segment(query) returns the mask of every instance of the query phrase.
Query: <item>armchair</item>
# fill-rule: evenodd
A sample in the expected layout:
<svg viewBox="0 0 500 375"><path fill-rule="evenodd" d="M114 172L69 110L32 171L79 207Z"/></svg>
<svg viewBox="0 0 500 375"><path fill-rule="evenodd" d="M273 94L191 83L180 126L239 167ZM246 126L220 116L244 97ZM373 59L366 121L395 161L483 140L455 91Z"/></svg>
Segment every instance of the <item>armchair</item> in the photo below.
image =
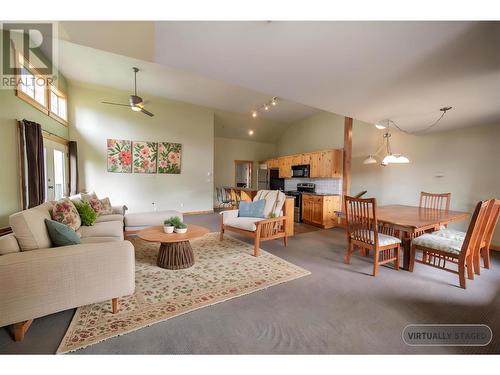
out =
<svg viewBox="0 0 500 375"><path fill-rule="evenodd" d="M225 231L231 231L249 237L254 238L254 256L259 256L260 244L263 241L278 239L283 237L284 246L287 246L288 237L293 235L294 198L287 199L285 195L280 191L266 190L259 190L253 200L254 201L265 199L266 203L264 211L265 218L242 217L238 216L239 210L229 210L221 212L221 219L220 240L223 241Z"/></svg>

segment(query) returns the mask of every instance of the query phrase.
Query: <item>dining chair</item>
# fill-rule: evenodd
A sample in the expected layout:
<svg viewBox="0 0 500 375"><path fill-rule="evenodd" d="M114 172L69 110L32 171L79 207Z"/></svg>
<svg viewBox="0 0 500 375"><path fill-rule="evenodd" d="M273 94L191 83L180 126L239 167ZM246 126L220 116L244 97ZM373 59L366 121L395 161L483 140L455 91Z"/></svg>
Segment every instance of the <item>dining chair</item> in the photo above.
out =
<svg viewBox="0 0 500 375"><path fill-rule="evenodd" d="M450 206L451 197L451 193L438 193L420 192L420 200L419 207L426 208L446 210L449 210Z"/></svg>
<svg viewBox="0 0 500 375"><path fill-rule="evenodd" d="M232 206L230 196L227 194L225 189L221 187L217 187L216 190L216 194L217 200L219 203L218 207L221 208L222 208L228 205L231 207Z"/></svg>
<svg viewBox="0 0 500 375"><path fill-rule="evenodd" d="M415 262L424 264L447 271L458 274L460 287L466 289L466 271L469 279L474 280L474 252L478 250L482 239L484 227L484 223L491 200L478 202L474 212L464 239L456 238L449 238L437 235L433 233L426 233L412 240L410 258L409 271L413 273ZM458 266L458 270L447 268L447 262ZM421 252L422 257L417 259L417 251Z"/></svg>
<svg viewBox="0 0 500 375"><path fill-rule="evenodd" d="M345 196L344 206L346 217L346 229L348 245L347 252L345 258L345 263L350 264L351 257L355 246L359 247L363 255L372 250L374 250L373 276L377 276L379 266L388 263L393 263L396 270L399 270L399 257L401 241L399 238L385 234L379 232L379 225L377 221L376 208L376 199L372 198L364 199Z"/></svg>

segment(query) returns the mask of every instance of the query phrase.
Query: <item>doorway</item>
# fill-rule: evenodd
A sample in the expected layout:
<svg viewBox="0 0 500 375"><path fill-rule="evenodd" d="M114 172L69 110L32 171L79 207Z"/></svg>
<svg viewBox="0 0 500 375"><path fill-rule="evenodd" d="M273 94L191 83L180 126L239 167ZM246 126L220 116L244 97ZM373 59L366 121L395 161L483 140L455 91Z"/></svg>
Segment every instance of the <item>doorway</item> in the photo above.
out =
<svg viewBox="0 0 500 375"><path fill-rule="evenodd" d="M242 188L251 188L252 184L252 171L253 161L235 160L235 187Z"/></svg>
<svg viewBox="0 0 500 375"><path fill-rule="evenodd" d="M68 173L69 169L68 156L68 146L51 140L44 137L44 156L45 178L45 200L47 201L58 200L67 195L68 191Z"/></svg>

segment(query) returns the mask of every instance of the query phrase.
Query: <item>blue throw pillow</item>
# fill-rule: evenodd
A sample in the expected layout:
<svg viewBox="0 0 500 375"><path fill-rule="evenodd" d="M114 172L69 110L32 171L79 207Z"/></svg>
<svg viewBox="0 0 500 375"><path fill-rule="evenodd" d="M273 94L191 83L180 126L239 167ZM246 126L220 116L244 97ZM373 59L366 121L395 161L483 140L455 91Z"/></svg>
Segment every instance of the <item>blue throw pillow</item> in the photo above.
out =
<svg viewBox="0 0 500 375"><path fill-rule="evenodd" d="M68 226L59 222L53 220L45 219L45 223L51 240L55 247L73 245L81 243L80 238L75 231Z"/></svg>
<svg viewBox="0 0 500 375"><path fill-rule="evenodd" d="M241 217L265 218L264 212L266 201L265 199L261 199L253 202L240 201L239 208L239 212L238 216Z"/></svg>

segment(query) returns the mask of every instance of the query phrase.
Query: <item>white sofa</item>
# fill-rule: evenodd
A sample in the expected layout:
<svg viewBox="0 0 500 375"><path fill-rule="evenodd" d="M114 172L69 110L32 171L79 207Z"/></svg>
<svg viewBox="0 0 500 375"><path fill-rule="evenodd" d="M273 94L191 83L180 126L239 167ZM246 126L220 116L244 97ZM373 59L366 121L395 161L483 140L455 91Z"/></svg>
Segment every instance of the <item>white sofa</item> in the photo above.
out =
<svg viewBox="0 0 500 375"><path fill-rule="evenodd" d="M10 223L13 233L0 238L0 315L0 327L16 323L15 327L19 327L20 322L30 322L32 319L60 311L92 303L113 300L110 306L116 313L118 297L133 294L135 287L135 266L133 245L128 241L123 241L123 214L117 213L100 217L93 227L80 227L77 232L81 235L81 244L61 247L53 247L44 220L50 218L51 203L46 203L39 206L11 215ZM22 339L22 335L15 334L16 339Z"/></svg>

